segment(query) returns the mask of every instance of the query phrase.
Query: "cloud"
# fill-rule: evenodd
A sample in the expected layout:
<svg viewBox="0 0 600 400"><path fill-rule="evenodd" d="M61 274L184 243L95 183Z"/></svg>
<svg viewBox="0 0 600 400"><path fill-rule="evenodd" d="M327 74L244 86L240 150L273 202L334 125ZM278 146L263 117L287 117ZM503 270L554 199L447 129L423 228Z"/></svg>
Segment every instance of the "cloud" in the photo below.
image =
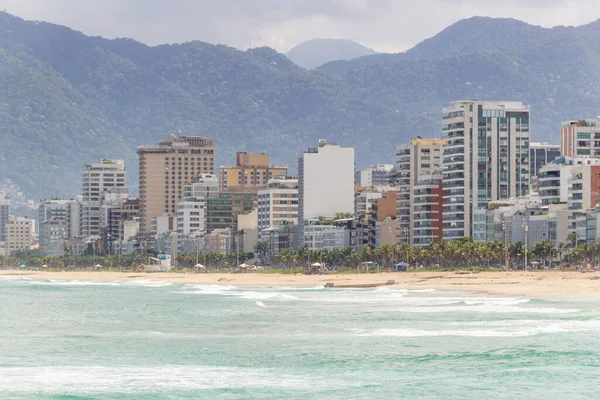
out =
<svg viewBox="0 0 600 400"><path fill-rule="evenodd" d="M303 41L317 37L346 38L356 40L381 51L402 51L459 20L476 15L499 17L512 17L542 26L577 25L590 22L600 17L600 10L596 0L505 0L501 2L491 2L476 0L209 0L0 0L0 8L27 19L46 21L68 26L88 34L109 37L129 37L151 44L169 43L199 40L245 48L249 46L266 45L283 52Z"/></svg>

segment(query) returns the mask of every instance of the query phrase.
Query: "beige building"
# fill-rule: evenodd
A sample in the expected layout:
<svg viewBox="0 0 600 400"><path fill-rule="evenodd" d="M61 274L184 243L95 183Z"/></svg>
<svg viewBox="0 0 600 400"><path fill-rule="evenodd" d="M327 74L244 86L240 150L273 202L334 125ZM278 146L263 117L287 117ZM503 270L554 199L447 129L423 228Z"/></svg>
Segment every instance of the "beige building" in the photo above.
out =
<svg viewBox="0 0 600 400"><path fill-rule="evenodd" d="M258 191L258 227L259 231L287 223L292 224L298 224L298 179L280 179L270 181L269 187Z"/></svg>
<svg viewBox="0 0 600 400"><path fill-rule="evenodd" d="M22 217L17 217L11 216L6 226L6 246L7 254L9 255L14 251L31 249L33 245L33 237L35 226L35 221L34 220Z"/></svg>
<svg viewBox="0 0 600 400"><path fill-rule="evenodd" d="M152 219L164 215L175 216L177 212L177 202L183 198L185 185L190 183L198 176L202 174L214 174L216 152L214 139L199 137L170 137L161 140L159 145L149 145L139 146L137 150L139 157L139 186L140 208L140 233L150 233Z"/></svg>
<svg viewBox="0 0 600 400"><path fill-rule="evenodd" d="M243 152L238 152L236 155L236 166L220 166L220 192L233 192L256 193L258 189L267 186L269 179L277 178L281 176L287 176L287 167L271 165L269 159L269 155L263 153L259 154L255 154Z"/></svg>
<svg viewBox="0 0 600 400"><path fill-rule="evenodd" d="M411 243L414 224L413 218L414 200L413 194L415 186L419 181L420 177L431 174L441 169L444 143L443 139L433 139L413 138L408 145L397 146L397 157L395 179L398 186L398 236L397 240L401 243Z"/></svg>

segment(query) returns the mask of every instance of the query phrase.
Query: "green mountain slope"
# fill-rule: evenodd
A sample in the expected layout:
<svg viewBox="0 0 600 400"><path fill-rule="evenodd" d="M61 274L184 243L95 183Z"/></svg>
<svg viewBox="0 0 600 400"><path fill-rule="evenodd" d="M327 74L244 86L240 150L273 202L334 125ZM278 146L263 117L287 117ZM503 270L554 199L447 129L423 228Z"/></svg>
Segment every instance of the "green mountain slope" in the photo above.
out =
<svg viewBox="0 0 600 400"><path fill-rule="evenodd" d="M80 189L81 164L105 157L125 158L131 185L137 181L136 145L155 143L174 129L188 135L203 135L217 138L217 163L232 163L235 151L269 151L274 162L289 164L293 171L298 153L322 137L356 147L357 166L394 160L395 145L417 135L428 137L440 135L441 108L451 100L463 98L516 99L532 104L533 139L557 142L560 120L596 116L600 107L600 23L580 27L547 29L530 26L517 21L474 18L460 22L403 54L365 56L355 60L330 63L312 72L299 67L284 56L267 47L245 51L198 42L151 47L127 39L109 40L85 35L60 26L25 21L0 12L0 178L12 178L31 196L75 195ZM516 40L524 34L535 37Z"/></svg>
<svg viewBox="0 0 600 400"><path fill-rule="evenodd" d="M307 69L314 69L326 63L336 60L351 60L356 58L376 54L374 50L354 41L343 39L312 39L296 46L287 52L286 56L296 64Z"/></svg>

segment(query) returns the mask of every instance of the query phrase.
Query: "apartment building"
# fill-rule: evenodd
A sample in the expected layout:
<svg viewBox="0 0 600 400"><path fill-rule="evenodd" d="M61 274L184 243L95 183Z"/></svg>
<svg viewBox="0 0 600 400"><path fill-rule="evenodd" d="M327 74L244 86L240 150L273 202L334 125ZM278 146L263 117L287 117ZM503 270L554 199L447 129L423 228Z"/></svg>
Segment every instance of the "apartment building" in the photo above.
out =
<svg viewBox="0 0 600 400"><path fill-rule="evenodd" d="M600 157L600 117L596 118L565 121L561 123L561 131L560 135L561 141L561 156L574 157L587 156Z"/></svg>
<svg viewBox="0 0 600 400"><path fill-rule="evenodd" d="M81 202L76 200L54 199L46 199L41 201L38 208L39 218L39 245L47 254L55 256L62 256L64 252L63 244L69 240L80 236L80 212Z"/></svg>
<svg viewBox="0 0 600 400"><path fill-rule="evenodd" d="M414 226L413 216L414 200L413 194L415 186L423 175L429 175L441 169L442 165L442 157L444 141L440 139L425 139L418 137L410 140L409 145L402 145L397 147L397 153L396 168L394 172L394 182L398 188L398 199L397 210L398 224L399 228L397 238L398 243L412 243L412 226Z"/></svg>
<svg viewBox="0 0 600 400"><path fill-rule="evenodd" d="M6 237L5 246L7 251L7 255L10 255L16 251L23 250L28 250L32 248L33 244L33 239L35 227L35 220L26 218L10 216L6 228Z"/></svg>
<svg viewBox="0 0 600 400"><path fill-rule="evenodd" d="M530 107L520 102L494 101L454 101L451 105L443 110L443 176L442 180L444 193L443 232L444 239L452 240L464 237L472 237L474 211L485 207L491 201L523 196L529 193L530 172L529 149L530 125Z"/></svg>
<svg viewBox="0 0 600 400"><path fill-rule="evenodd" d="M320 139L318 147L310 148L299 156L299 198L298 217L299 225L304 226L302 221L322 217L332 217L339 213L354 213L354 149L350 147L343 147L336 143L330 143L326 140Z"/></svg>
<svg viewBox="0 0 600 400"><path fill-rule="evenodd" d="M257 194L258 198L258 228L259 232L263 230L283 224L298 224L298 208L299 204L298 195L298 179L276 179L270 181L267 188L259 190Z"/></svg>
<svg viewBox="0 0 600 400"><path fill-rule="evenodd" d="M442 218L443 206L443 195L442 174L440 170L434 173L426 175L421 175L418 181L414 186L413 190L412 215L410 228L411 236L411 245L415 246L424 247L432 243L440 242L443 236L443 222Z"/></svg>
<svg viewBox="0 0 600 400"><path fill-rule="evenodd" d="M214 139L199 137L171 136L160 141L159 145L149 145L139 146L137 150L139 158L139 187L140 209L140 232L146 234L151 231L152 219L165 215L174 218L177 212L177 203L183 198L185 185L191 183L199 176L203 174L215 174L215 162L216 152Z"/></svg>
<svg viewBox="0 0 600 400"><path fill-rule="evenodd" d="M99 163L89 164L85 164L82 174L82 197L80 223L80 233L82 237L101 236L102 210L102 196L109 190L125 187L126 181L125 176L126 172L123 160L117 160L103 159Z"/></svg>

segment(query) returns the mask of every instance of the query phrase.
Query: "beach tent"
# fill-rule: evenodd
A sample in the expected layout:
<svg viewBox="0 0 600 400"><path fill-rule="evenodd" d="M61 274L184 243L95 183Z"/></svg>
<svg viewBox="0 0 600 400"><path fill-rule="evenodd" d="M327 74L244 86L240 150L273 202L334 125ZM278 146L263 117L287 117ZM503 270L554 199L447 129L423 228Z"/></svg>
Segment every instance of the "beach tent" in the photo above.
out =
<svg viewBox="0 0 600 400"><path fill-rule="evenodd" d="M26 268L27 267L23 264L19 266L20 271L21 270L25 270Z"/></svg>
<svg viewBox="0 0 600 400"><path fill-rule="evenodd" d="M96 269L100 269L104 267L103 266L99 264L96 264L95 267Z"/></svg>
<svg viewBox="0 0 600 400"><path fill-rule="evenodd" d="M406 271L408 266L408 264L404 262L400 262L395 265L396 271Z"/></svg>
<svg viewBox="0 0 600 400"><path fill-rule="evenodd" d="M200 270L204 270L207 268L203 265L201 264L197 264L193 266L196 271Z"/></svg>

